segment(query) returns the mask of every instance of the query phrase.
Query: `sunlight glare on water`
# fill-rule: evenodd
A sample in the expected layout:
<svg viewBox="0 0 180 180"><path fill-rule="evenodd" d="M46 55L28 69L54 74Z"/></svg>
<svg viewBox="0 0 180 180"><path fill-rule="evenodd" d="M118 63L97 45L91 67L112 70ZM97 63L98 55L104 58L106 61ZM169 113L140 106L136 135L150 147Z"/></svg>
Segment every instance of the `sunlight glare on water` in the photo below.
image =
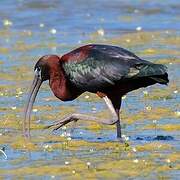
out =
<svg viewBox="0 0 180 180"><path fill-rule="evenodd" d="M179 70L180 62L180 2L176 0L153 1L147 0L129 0L125 1L119 0L105 0L99 1L93 0L89 1L77 0L59 1L35 0L2 0L0 4L0 129L0 177L7 179L24 177L29 179L42 177L47 179L51 178L74 179L119 179L119 176L123 179L177 179L180 172L180 133L179 115L180 109L180 74ZM102 100L89 93L84 94L72 102L62 102L55 98L49 88L48 83L44 83L34 105L31 127L32 139L28 141L22 137L22 129L23 111L29 85L33 77L33 66L42 55L49 54L56 54L61 55L75 48L88 43L95 43L112 44L126 48L130 50L142 58L158 63L165 64L168 68L170 82L168 86L156 85L135 91L123 97L123 101L121 113L123 137L127 141L122 144L116 141L115 127L82 121L77 123L73 132L73 124L54 132L43 128L67 114L75 112L90 113L102 117L107 117L108 113Z"/></svg>

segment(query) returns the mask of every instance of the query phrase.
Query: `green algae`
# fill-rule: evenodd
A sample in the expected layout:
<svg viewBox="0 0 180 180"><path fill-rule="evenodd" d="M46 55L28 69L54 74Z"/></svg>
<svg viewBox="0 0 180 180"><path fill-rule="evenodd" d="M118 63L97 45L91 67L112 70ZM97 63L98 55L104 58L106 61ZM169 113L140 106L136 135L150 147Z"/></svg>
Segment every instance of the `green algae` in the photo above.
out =
<svg viewBox="0 0 180 180"><path fill-rule="evenodd" d="M80 97L79 95L78 100L82 101L83 102L98 102L103 100L95 94L87 92L85 93L83 93Z"/></svg>
<svg viewBox="0 0 180 180"><path fill-rule="evenodd" d="M42 166L40 167L26 167L16 168L12 170L5 171L1 170L0 171L1 174L6 174L8 173L10 175L17 175L21 176L28 175L36 175L38 176L47 174L50 175L60 175L61 173L61 176L69 173L67 172L70 171L69 167L52 166Z"/></svg>
<svg viewBox="0 0 180 180"><path fill-rule="evenodd" d="M29 51L33 51L33 50L38 48L39 49L46 48L50 48L57 47L55 48L59 47L59 44L55 43L56 42L46 43L42 43L40 42L35 44L33 43L34 44L27 43L24 41L17 41L16 44L15 43L12 50L15 51L25 52Z"/></svg>
<svg viewBox="0 0 180 180"><path fill-rule="evenodd" d="M167 36L167 38L162 39L162 43L168 44L175 45L179 47L180 43L180 37L178 35L174 34L173 35Z"/></svg>
<svg viewBox="0 0 180 180"><path fill-rule="evenodd" d="M107 175L107 171L111 170L111 174L116 173L119 171L121 172L121 176L124 177L135 177L141 175L142 177L145 176L151 172L153 170L154 166L152 162L146 162L146 163L141 160L138 160L138 163L133 163L133 161L131 160L122 160L124 159L117 161L113 161L106 163L106 166L103 164L98 167L99 171L100 170L105 172L101 172L101 173L103 177L103 174ZM141 170L141 171L138 170L142 169Z"/></svg>
<svg viewBox="0 0 180 180"><path fill-rule="evenodd" d="M168 144L156 142L151 142L153 143L149 143L139 146L138 146L135 148L139 151L145 152L143 151L150 151L154 152L166 150L171 150L172 148L172 146Z"/></svg>
<svg viewBox="0 0 180 180"><path fill-rule="evenodd" d="M166 124L164 125L156 125L156 128L159 129L167 131L179 131L180 129L180 125L178 124ZM154 125L148 125L143 128L144 129L154 129L155 128Z"/></svg>
<svg viewBox="0 0 180 180"><path fill-rule="evenodd" d="M0 53L3 54L7 54L9 51L9 49L5 47L0 47Z"/></svg>
<svg viewBox="0 0 180 180"><path fill-rule="evenodd" d="M173 64L178 64L176 65L180 64L180 59L178 58L171 57L166 59L161 59L155 60L155 63L160 64L166 64L164 65Z"/></svg>
<svg viewBox="0 0 180 180"><path fill-rule="evenodd" d="M170 56L179 56L180 54L178 50L173 50L175 49L171 50L173 49L169 50L171 49L155 49L157 50L153 49L147 49L139 53L141 56L146 55L155 55L164 54Z"/></svg>
<svg viewBox="0 0 180 180"><path fill-rule="evenodd" d="M173 152L172 154L168 155L167 159L171 160L169 161L171 162L175 162L179 163L180 161L180 152ZM180 170L180 167L179 168Z"/></svg>
<svg viewBox="0 0 180 180"><path fill-rule="evenodd" d="M168 99L172 99L173 97L173 92L171 90L165 89L156 89L152 90L149 94L145 95L145 99L155 100Z"/></svg>
<svg viewBox="0 0 180 180"><path fill-rule="evenodd" d="M86 150L93 149L93 151L95 151L106 150L119 152L122 151L126 149L126 145L125 144L121 144L118 142L114 142L98 143L83 141L83 140L81 141L69 141L67 145L66 147L65 145L65 149L67 150L74 151L86 149ZM56 148L62 148L62 144L55 144L51 146L53 149Z"/></svg>
<svg viewBox="0 0 180 180"><path fill-rule="evenodd" d="M40 102L35 103L31 124L31 139L27 140L22 137L22 115L24 103L21 98L23 98L33 77L33 68L29 64L36 61L39 57L27 54L25 52L32 52L37 49L60 47L71 49L75 46L59 45L51 41L50 43L29 43L25 42L25 38L33 38L34 33L29 31L22 32L15 34L8 30L0 30L0 35L5 38L10 38L16 36L19 40L10 47L0 46L0 53L7 56L10 52L21 53L21 55L13 58L9 63L18 61L21 65L13 65L8 69L0 71L0 79L7 83L0 85L0 98L16 98L8 108L5 101L0 108L0 122L1 130L0 147L6 147L5 152L9 158L8 162L14 167L10 168L3 167L0 171L1 177L11 177L15 178L30 177L43 177L69 179L119 179L119 177L126 179L130 178L135 179L141 178L154 179L158 178L160 179L170 177L171 173L180 170L179 161L179 153L176 146L170 142L150 142L144 143L133 140L128 141L128 147L123 143L105 140L101 142L95 142L95 137L92 142L85 140L89 133L100 132L103 139L103 132L115 133L115 126L107 126L91 122L87 122L81 121L77 122L77 127L85 131L82 140L70 138L61 134L55 134L48 130L43 129L46 125L63 117L70 113L79 112L87 107L72 105L67 105L63 106L55 103L60 100L51 95L40 97ZM146 59L151 58L157 63L166 64L170 70L171 77L169 86L164 88L154 86L148 93L141 96L141 91L133 92L135 96L140 96L140 102L148 104L162 100L166 100L167 103L177 103L175 98L179 95L173 91L179 92L179 87L178 80L174 79L171 65L179 65L179 47L179 36L166 34L164 31L154 32L139 32L129 33L113 38L108 39L104 36L102 37L97 31L89 37L92 38L87 42L99 42L112 44L126 47ZM147 105L148 108L141 109L134 113L128 107L124 106L121 114L122 122L129 125L140 123L144 124L135 133L142 134L147 129L154 131L155 125L146 125L146 120L158 120L165 119L176 120L180 117L174 112L178 111L179 105L175 109L172 107L155 106ZM92 106L98 102L104 102L97 95L86 93L80 96L76 102L83 103L88 101ZM156 128L164 130L175 135L175 131L179 131L179 125L170 123L163 125L158 123ZM91 109L95 116L102 118L109 118L109 112L104 109L101 113L98 109ZM35 160L30 158L26 153L36 153ZM125 128L122 133L131 134L131 129ZM47 85L43 85L42 90L46 92L50 90ZM19 157L11 157L12 151L14 154L19 153ZM126 21L131 21L130 17L122 17ZM158 60L155 56L160 56L165 55ZM3 65L7 63L2 59L1 64ZM58 132L67 132L70 128ZM46 105L41 105L41 102L46 103ZM172 49L171 45L176 48ZM67 160L69 163L64 164Z"/></svg>
<svg viewBox="0 0 180 180"><path fill-rule="evenodd" d="M142 111L141 111L135 114L131 115L128 116L127 113L124 117L123 115L122 118L125 123L131 124L135 122L136 121L153 120L158 120L164 118L171 117L176 118L176 116L174 112L169 108L159 107L153 108L153 107L146 110Z"/></svg>
<svg viewBox="0 0 180 180"><path fill-rule="evenodd" d="M35 144L27 140L23 137L16 138L16 141L13 143L11 143L11 147L14 149L25 150L31 151L35 151L39 150L38 146Z"/></svg>

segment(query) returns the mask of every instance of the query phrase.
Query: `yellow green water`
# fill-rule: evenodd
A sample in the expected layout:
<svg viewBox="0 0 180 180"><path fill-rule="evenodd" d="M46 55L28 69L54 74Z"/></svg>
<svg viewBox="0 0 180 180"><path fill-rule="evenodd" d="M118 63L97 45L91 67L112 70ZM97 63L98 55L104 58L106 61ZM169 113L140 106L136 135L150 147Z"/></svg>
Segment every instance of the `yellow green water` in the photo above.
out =
<svg viewBox="0 0 180 180"><path fill-rule="evenodd" d="M157 28L145 30L137 31L128 30L121 33L114 27L108 31L109 24L113 18L109 17L97 21L103 23L107 23L107 27L103 28L91 29L91 31L86 27L84 34L76 27L74 31L78 38L83 38L77 43L73 33L66 30L71 28L70 23L60 26L59 33L55 34L49 33L53 27L50 20L42 30L37 23L39 31L35 25L31 26L21 21L17 22L19 16L11 22L14 22L12 26L3 21L4 25L0 27L0 123L0 178L15 179L25 178L30 179L40 178L45 179L139 179L178 179L180 172L180 126L179 122L180 118L180 77L180 33L175 27L167 29L162 29L157 24ZM62 54L69 51L74 48L87 43L101 43L118 45L131 50L139 56L153 62L165 64L168 68L170 82L168 86L155 85L151 87L141 89L130 93L123 97L123 102L121 112L122 129L124 138L126 139L126 143L119 143L116 138L116 130L114 126L107 126L91 122L80 121L75 124L70 124L64 128L54 132L50 129L44 129L44 127L59 119L69 113L77 112L93 114L102 118L107 118L109 115L105 105L101 99L94 95L89 93L82 94L78 99L72 102L64 103L55 98L49 88L48 83L44 83L38 96L32 113L31 130L31 140L23 139L22 132L23 111L25 103L26 94L33 77L33 67L38 58L45 54L50 53ZM127 11L124 15L116 15L116 22L133 23L137 21L134 17L128 15L137 4L129 3L128 6L124 6ZM29 3L23 6L28 12L45 10L50 11L46 5ZM155 14L162 9L154 8L145 10L141 9L142 13ZM92 19L93 23L98 24L95 19L101 16L97 13ZM145 14L141 14L136 18L144 18ZM89 19L89 15L87 15L87 22L92 23ZM48 5L55 9L54 3ZM115 33L111 32L113 28L118 31ZM17 7L16 11L22 11L22 9ZM117 8L109 6L110 9ZM3 6L12 7L6 4ZM174 17L174 24L177 20ZM45 19L39 19L45 22ZM1 14L0 15L2 17L6 16ZM145 3L142 7L146 7ZM64 27L64 35L62 29ZM129 23L129 28L132 28Z"/></svg>
<svg viewBox="0 0 180 180"><path fill-rule="evenodd" d="M4 105L0 107L1 114L0 119L1 133L0 144L7 156L7 160L1 152L1 166L0 173L2 177L36 177L40 176L51 177L61 177L64 179L82 179L86 178L93 179L101 178L106 179L131 178L146 178L171 179L171 174L178 173L180 169L179 161L180 157L179 150L179 133L180 127L178 123L180 115L178 110L179 106L176 100L180 90L178 79L173 79L173 68L177 68L179 62L176 57L178 52L174 51L170 52L162 49L154 48L152 49L146 49L140 52L140 56L145 56L149 57L159 55L163 52L169 57L156 61L168 65L170 76L170 83L168 87L159 86L155 86L151 88L139 90L124 97L124 102L121 115L122 117L123 133L131 138L125 143L120 143L116 141L115 134L115 127L111 126L104 126L99 124L81 121L76 124L75 129L70 138L66 132L70 132L73 126L67 126L67 128L54 133L49 130L44 130L45 125L50 123L69 113L82 111L96 115L105 118L108 114L100 99L94 95L87 93L79 97L74 104L68 104L64 105L48 93L49 89L46 84L42 89L48 95L41 97L41 93L35 105L32 119L31 128L32 137L30 141L22 138L22 115L24 102L20 105L13 105L8 107ZM8 99L15 99L16 103L21 102L28 87L24 86L24 82L29 82L32 76L31 68L25 65L20 67L12 66L8 72L2 72L0 77L3 81L10 82L9 84L4 83L0 85L1 93L1 98ZM107 39L105 43L123 44L126 38L133 39L127 45L132 48L138 44L145 43L153 43L152 34L158 35L159 40L164 34L164 32L145 32L129 34L112 39ZM156 141L152 138L158 135L169 136L173 137L173 140ZM22 52L23 51L34 47L27 45L18 46ZM171 44L172 37L166 37L166 43ZM1 53L8 55L8 51L1 48ZM136 103L141 103L143 108L136 108ZM136 96L137 100L132 101L133 96ZM165 40L157 41L163 44ZM87 109L82 106L88 104ZM178 49L179 44L174 42ZM175 42L180 38L174 38ZM137 136L143 138L138 140Z"/></svg>

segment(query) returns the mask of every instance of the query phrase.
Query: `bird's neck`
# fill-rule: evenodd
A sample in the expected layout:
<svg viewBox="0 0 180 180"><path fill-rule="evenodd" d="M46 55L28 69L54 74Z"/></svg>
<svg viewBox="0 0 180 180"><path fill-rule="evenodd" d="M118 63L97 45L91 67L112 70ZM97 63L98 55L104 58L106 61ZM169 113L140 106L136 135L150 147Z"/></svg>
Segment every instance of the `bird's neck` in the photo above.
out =
<svg viewBox="0 0 180 180"><path fill-rule="evenodd" d="M50 74L50 79L49 81L50 87L53 92L55 96L63 101L67 101L67 100L71 99L71 95L70 91L68 87L67 79L66 78L62 67L61 66L57 66L52 68L51 67Z"/></svg>

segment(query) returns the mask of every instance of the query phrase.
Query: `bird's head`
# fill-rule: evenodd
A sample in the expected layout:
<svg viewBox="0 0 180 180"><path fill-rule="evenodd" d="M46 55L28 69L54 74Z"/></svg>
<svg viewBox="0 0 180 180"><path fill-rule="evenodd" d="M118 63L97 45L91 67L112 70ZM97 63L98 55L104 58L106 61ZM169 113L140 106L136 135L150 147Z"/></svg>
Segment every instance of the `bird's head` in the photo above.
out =
<svg viewBox="0 0 180 180"><path fill-rule="evenodd" d="M25 109L24 117L23 130L25 135L29 137L30 135L30 117L33 105L34 102L41 85L43 81L49 80L50 78L50 70L57 66L59 66L59 63L60 57L56 55L47 55L42 57L37 61L37 62L34 68L34 79L30 89L28 97L27 102Z"/></svg>

